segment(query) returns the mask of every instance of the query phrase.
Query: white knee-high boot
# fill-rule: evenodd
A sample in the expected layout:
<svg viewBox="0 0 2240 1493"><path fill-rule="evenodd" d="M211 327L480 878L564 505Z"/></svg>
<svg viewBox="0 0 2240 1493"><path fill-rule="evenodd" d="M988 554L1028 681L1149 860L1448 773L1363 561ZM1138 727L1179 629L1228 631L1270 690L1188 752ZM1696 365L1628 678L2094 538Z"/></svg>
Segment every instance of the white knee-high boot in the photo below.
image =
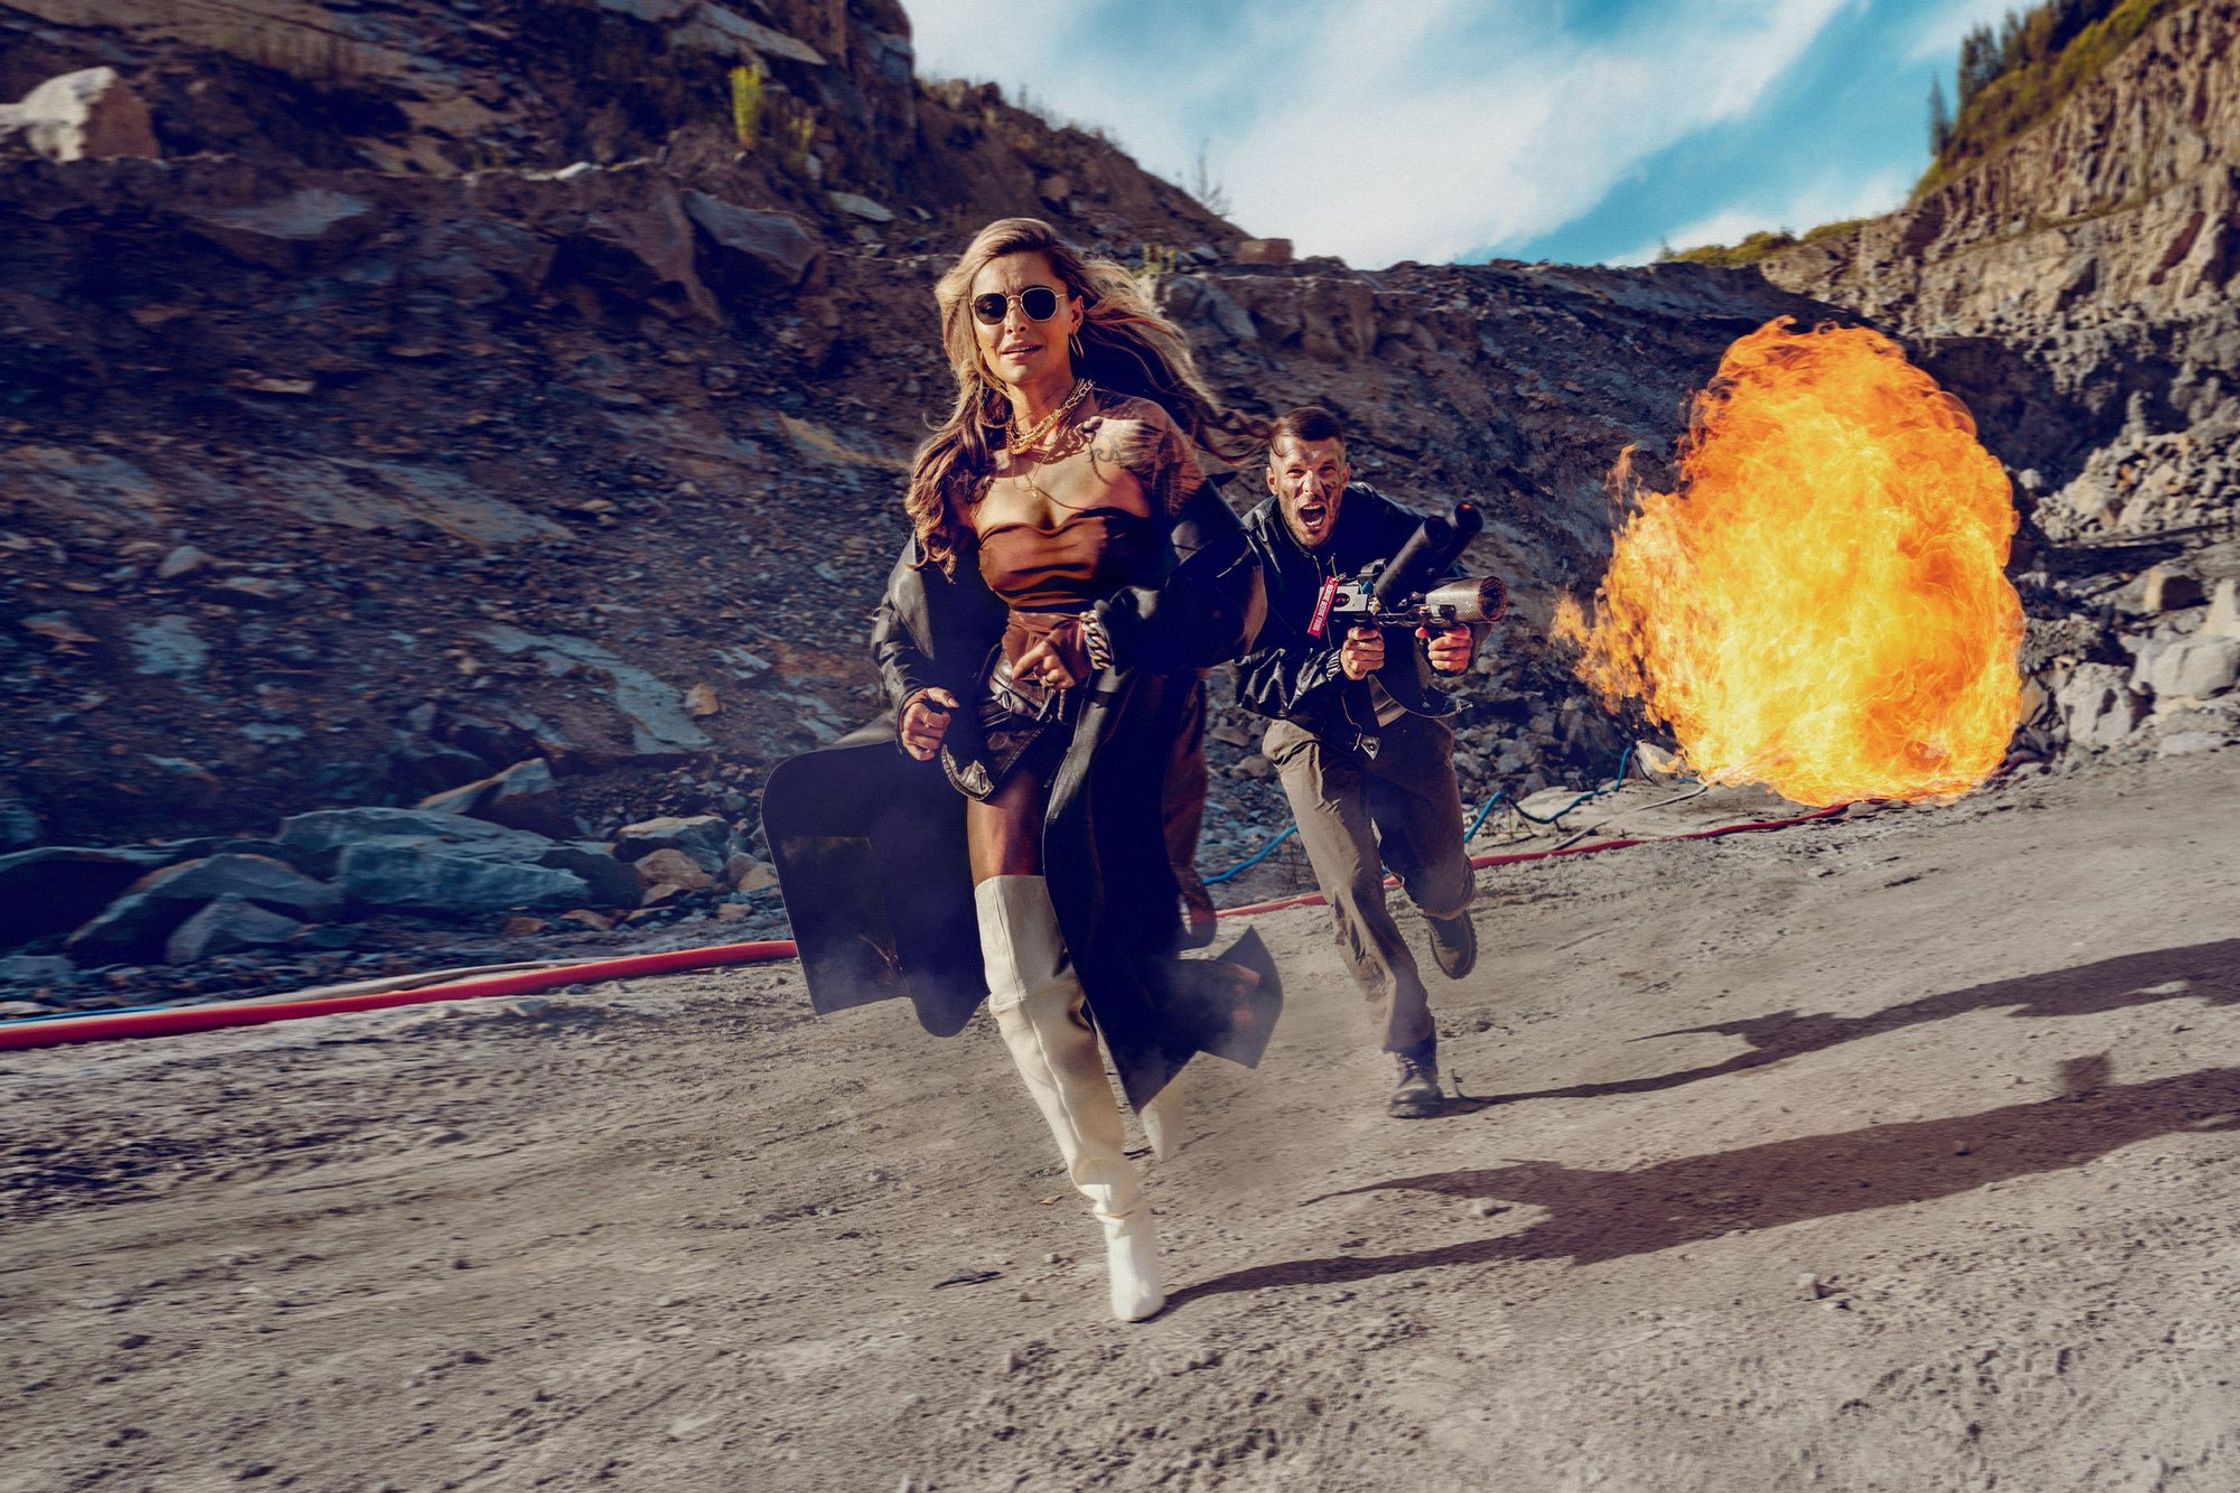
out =
<svg viewBox="0 0 2240 1493"><path fill-rule="evenodd" d="M1123 1321L1139 1321L1156 1313L1165 1303L1152 1217L1133 1164L1124 1153L1122 1119L1095 1035L1086 1018L1082 988L1070 964L1044 877L996 876L979 883L975 890L991 1011L1020 1072L1058 1144L1074 1186L1089 1199L1106 1237L1112 1310Z"/></svg>

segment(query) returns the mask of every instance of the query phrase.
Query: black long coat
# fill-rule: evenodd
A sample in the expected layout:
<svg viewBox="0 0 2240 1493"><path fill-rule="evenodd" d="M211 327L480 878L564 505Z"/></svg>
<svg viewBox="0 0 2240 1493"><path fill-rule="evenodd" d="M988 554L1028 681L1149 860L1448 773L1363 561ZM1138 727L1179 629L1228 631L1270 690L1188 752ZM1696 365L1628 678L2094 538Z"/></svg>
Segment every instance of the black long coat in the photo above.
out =
<svg viewBox="0 0 2240 1493"><path fill-rule="evenodd" d="M1112 642L1113 666L1099 673L1052 785L1043 838L1043 866L1069 952L1131 1102L1145 1105L1199 1049L1255 1061L1277 1010L1273 970L1252 944L1263 983L1249 1000L1198 961L1183 959L1179 894L1162 836L1162 785L1196 672L1237 656L1260 624L1263 608L1258 568L1236 517L1210 483L1184 502L1171 521L1153 585L1127 587L1095 607ZM873 651L893 708L835 744L781 763L764 787L762 818L814 1006L821 1014L906 994L929 1032L958 1032L987 994L963 824L965 798L949 785L938 764L913 761L899 747L896 712L916 689L945 686L969 707L953 713L946 746L967 757L977 749L969 717L978 674L1005 627L1006 609L980 578L971 548L960 553L953 578L918 565L914 539L893 568L873 629Z"/></svg>

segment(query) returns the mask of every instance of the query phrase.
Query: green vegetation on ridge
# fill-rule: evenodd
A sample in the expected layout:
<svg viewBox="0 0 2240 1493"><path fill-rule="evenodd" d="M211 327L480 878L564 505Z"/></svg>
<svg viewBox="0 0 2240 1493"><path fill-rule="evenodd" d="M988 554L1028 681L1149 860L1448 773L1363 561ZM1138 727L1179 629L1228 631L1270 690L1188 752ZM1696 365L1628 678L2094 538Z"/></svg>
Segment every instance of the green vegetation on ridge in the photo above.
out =
<svg viewBox="0 0 2240 1493"><path fill-rule="evenodd" d="M2009 11L1997 29L1982 24L1963 37L1957 69L1958 114L1950 112L1942 78L1933 85L1930 100L1931 163L1910 194L1916 200L1999 153L2053 114L2076 90L2107 66L2156 21L2196 0L2046 0L2023 11ZM1819 226L1798 235L1785 228L1754 233L1735 244L1661 249L1659 262L1694 262L1726 267L1745 267L1783 250L1849 230L1867 219L1854 219Z"/></svg>
<svg viewBox="0 0 2240 1493"><path fill-rule="evenodd" d="M1982 25L1963 38L1958 70L1958 116L1945 115L1941 85L1932 93L1930 131L1934 159L1912 193L1917 199L1999 153L2050 116L2083 85L2115 59L2154 22L2195 0L2048 0L2023 12L2009 12L1996 33Z"/></svg>

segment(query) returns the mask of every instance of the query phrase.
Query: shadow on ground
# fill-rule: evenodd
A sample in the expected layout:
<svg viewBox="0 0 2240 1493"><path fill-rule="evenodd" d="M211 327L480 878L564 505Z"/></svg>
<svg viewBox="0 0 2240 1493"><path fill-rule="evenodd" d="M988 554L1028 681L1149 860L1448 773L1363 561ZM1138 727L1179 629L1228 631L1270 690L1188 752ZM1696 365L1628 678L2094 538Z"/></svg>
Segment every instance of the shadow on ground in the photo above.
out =
<svg viewBox="0 0 2240 1493"><path fill-rule="evenodd" d="M1499 1095L1466 1097L1454 1110L1463 1111L1536 1099L1589 1098L1656 1092L1755 1068L1883 1033L1979 1011L2010 1007L2013 1016L2045 1018L2100 1014L2165 999L2193 999L2215 1004L2240 1003L2240 939L2117 957L2067 970L1993 982L1928 997L1858 1017L1798 1013L1792 1009L1744 1019L1651 1034L1636 1041L1704 1033L1738 1037L1749 1044L1748 1050L1714 1064L1645 1077Z"/></svg>
<svg viewBox="0 0 2240 1493"><path fill-rule="evenodd" d="M1385 1255L1341 1255L1251 1267L1188 1287L1171 1297L1174 1305L1231 1292L1347 1283L1400 1272L1552 1259L1588 1264L1663 1250L1721 1236L1953 1196L2005 1180L2079 1166L2141 1141L2178 1133L2240 1129L2240 1067L2209 1069L2131 1085L2111 1085L2112 1061L2105 1055L2063 1063L2060 1096L1983 1112L1796 1138L1616 1172L1529 1161L1374 1182L1309 1201L1396 1189L1508 1204L1490 1217L1491 1228L1517 1205L1546 1210L1528 1226L1481 1239ZM2006 1005L2027 1016L2082 1015L2181 996L2227 1004L2240 999L2240 939L2100 961L2075 969L1970 987L1855 1019L1781 1014L1698 1029L1745 1037L1753 1050L1718 1065L1638 1081L1511 1097L1583 1097L1655 1090L1747 1069L1870 1034Z"/></svg>

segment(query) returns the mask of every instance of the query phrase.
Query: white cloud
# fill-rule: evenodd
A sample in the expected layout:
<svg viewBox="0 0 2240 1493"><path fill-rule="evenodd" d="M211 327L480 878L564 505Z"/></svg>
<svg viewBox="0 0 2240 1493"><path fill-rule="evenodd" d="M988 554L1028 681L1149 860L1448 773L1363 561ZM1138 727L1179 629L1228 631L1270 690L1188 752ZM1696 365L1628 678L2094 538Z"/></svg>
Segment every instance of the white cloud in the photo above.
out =
<svg viewBox="0 0 2240 1493"><path fill-rule="evenodd" d="M1701 128L1746 114L1837 12L1843 0L1790 0L1783 4L1670 7L1655 27L1594 47L1554 46L1518 12L1464 36L1450 24L1422 26L1368 60L1348 51L1350 28L1301 27L1307 42L1296 71L1314 85L1272 103L1229 154L1236 219L1257 232L1286 236L1367 267L1404 257L1443 262L1481 245L1521 241L1551 230L1589 209L1641 161Z"/></svg>
<svg viewBox="0 0 2240 1493"><path fill-rule="evenodd" d="M2028 0L1950 0L1919 29L1907 54L1907 61L1914 63L1937 61L1951 67L1956 64L1960 43L1966 33L1979 25L1997 26L2007 12L2028 9Z"/></svg>
<svg viewBox="0 0 2240 1493"><path fill-rule="evenodd" d="M1372 268L1406 257L1439 263L1484 246L1527 241L1588 211L1645 159L1706 127L1747 115L1850 0L1682 0L1644 9L1644 19L1605 39L1561 36L1536 0L1288 0L1257 0L1203 9L1155 40L1173 53L1152 78L1103 43L1132 20L1115 0L1046 0L1030 8L989 0L918 0L911 5L922 73L1025 82L1063 115L1107 128L1150 170L1181 180L1219 117L1210 161L1241 227Z"/></svg>

